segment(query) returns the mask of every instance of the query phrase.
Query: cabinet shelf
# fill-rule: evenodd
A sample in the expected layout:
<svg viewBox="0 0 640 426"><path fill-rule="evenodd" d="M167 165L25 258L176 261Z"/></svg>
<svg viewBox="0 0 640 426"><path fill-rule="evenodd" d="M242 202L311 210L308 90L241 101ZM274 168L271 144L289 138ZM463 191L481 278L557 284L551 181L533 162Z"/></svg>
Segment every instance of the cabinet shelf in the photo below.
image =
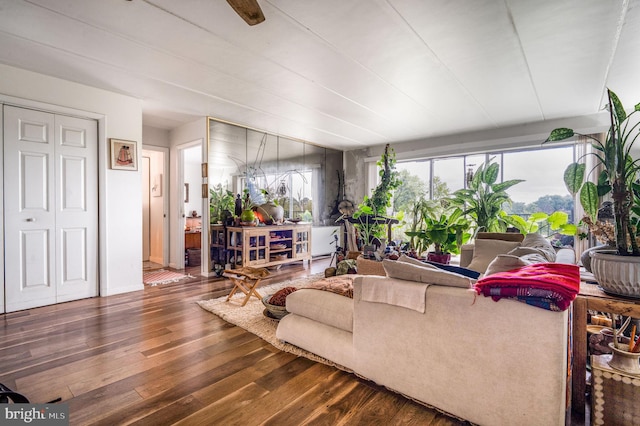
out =
<svg viewBox="0 0 640 426"><path fill-rule="evenodd" d="M301 260L311 260L311 226L307 224L252 227L228 227L226 236L227 246L227 260L232 268L250 266L274 266Z"/></svg>

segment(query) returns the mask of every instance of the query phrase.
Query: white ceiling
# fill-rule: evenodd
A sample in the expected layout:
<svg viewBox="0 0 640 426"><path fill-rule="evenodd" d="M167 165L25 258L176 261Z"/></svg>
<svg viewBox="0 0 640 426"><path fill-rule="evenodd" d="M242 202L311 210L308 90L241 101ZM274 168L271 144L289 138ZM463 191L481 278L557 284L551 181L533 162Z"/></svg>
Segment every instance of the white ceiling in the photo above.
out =
<svg viewBox="0 0 640 426"><path fill-rule="evenodd" d="M0 0L0 62L143 99L144 125L169 129L207 115L275 133L343 149L414 140L596 113L601 108L606 86L617 92L625 105L640 101L640 0L259 0L267 21L252 27L244 23L224 0Z"/></svg>

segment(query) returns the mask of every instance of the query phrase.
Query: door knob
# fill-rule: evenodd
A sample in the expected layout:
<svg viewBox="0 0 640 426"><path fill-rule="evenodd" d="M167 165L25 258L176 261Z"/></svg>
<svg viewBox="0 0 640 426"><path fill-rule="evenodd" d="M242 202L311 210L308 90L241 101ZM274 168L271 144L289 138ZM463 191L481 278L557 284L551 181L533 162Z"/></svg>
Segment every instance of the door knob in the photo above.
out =
<svg viewBox="0 0 640 426"><path fill-rule="evenodd" d="M34 218L28 218L27 217L26 222L34 222L37 220Z"/></svg>

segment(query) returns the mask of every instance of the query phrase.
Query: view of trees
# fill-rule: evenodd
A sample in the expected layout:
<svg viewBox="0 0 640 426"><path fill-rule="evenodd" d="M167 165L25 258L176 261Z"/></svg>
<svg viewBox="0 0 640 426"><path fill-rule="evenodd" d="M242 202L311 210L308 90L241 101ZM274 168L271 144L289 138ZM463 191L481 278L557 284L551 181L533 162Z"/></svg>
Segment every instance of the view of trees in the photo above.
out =
<svg viewBox="0 0 640 426"><path fill-rule="evenodd" d="M451 195L453 191L449 189L447 184L438 176L433 176L433 184L434 192L433 197L429 197L429 186L419 177L406 170L401 169L399 178L402 183L396 190L392 202L392 215L396 216L401 212L405 213L405 222L394 228L394 238L406 240L405 230L409 230L409 213L417 200L424 199L431 199L438 200L443 199ZM506 204L502 207L506 213L519 215L526 219L531 213L542 212L549 214L558 211L569 213L569 222L574 224L573 215L573 198L568 195L546 195L539 197L536 201L529 203L514 201L511 206Z"/></svg>

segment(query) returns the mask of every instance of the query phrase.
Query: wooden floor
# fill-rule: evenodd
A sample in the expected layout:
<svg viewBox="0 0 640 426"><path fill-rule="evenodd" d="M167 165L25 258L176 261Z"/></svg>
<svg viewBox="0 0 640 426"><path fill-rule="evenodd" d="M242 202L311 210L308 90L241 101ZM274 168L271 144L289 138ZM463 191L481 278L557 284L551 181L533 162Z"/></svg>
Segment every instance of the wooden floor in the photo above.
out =
<svg viewBox="0 0 640 426"><path fill-rule="evenodd" d="M142 291L108 297L88 299L14 313L0 315L0 382L26 396L34 403L43 403L59 398L69 406L71 424L218 425L292 425L307 424L330 425L348 424L353 425L448 425L461 423L343 371L280 351L253 335L200 308L195 301L224 295L231 289L228 281L199 278L191 281L146 288ZM277 279L282 280L323 271L329 260L314 261L311 268L300 265L286 266L277 271Z"/></svg>

